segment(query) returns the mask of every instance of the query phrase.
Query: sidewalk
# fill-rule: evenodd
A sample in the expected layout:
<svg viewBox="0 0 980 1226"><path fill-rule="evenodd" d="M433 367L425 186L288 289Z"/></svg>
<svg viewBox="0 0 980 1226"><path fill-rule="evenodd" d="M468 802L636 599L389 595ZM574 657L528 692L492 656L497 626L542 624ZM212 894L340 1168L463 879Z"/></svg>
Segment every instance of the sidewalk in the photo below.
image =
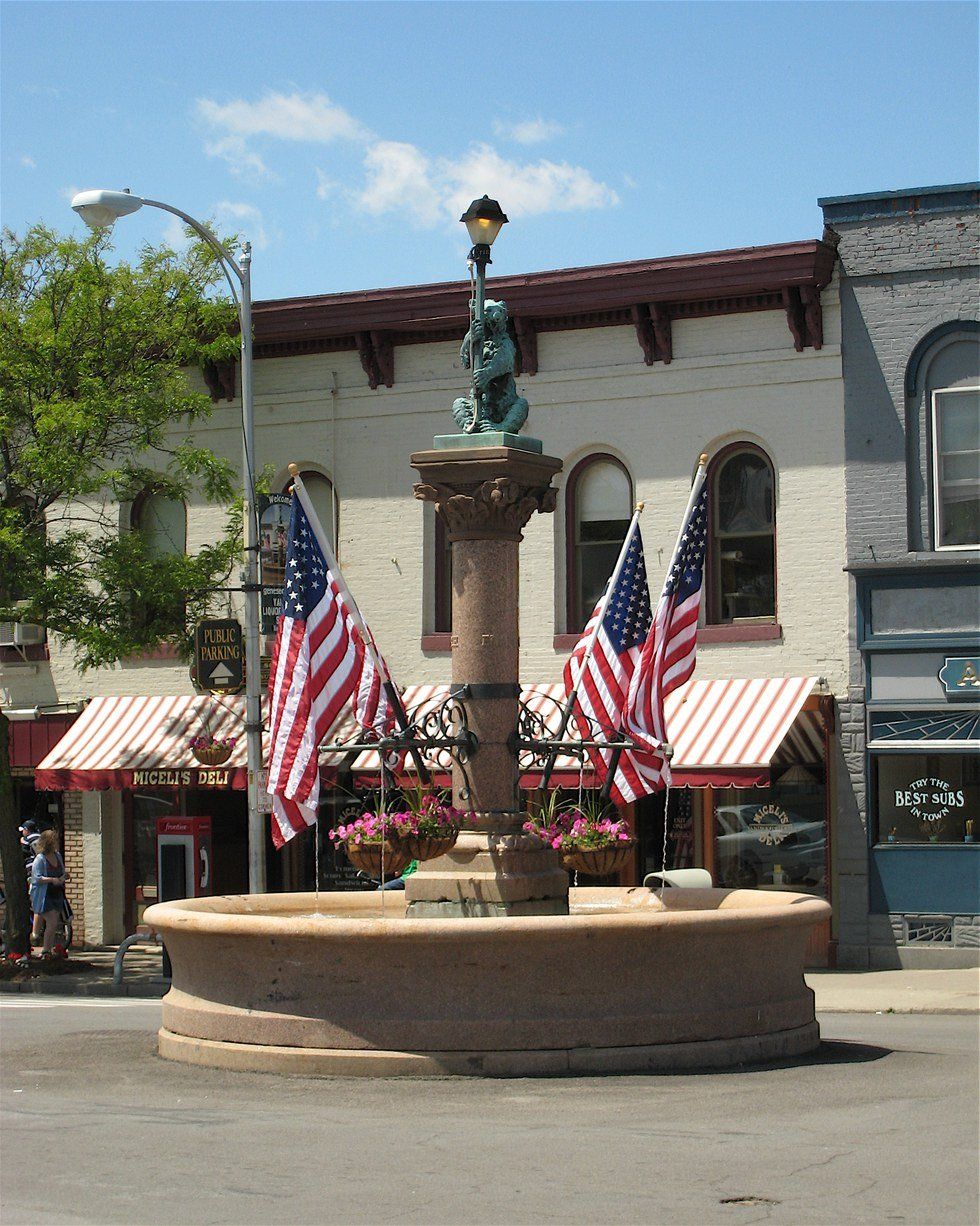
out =
<svg viewBox="0 0 980 1226"><path fill-rule="evenodd" d="M973 1014L980 1008L980 971L973 969L941 970L809 971L805 979L815 993L817 1013L880 1013ZM135 945L125 954L123 983L115 987L111 981L116 948L81 951L71 959L89 966L83 974L39 975L27 981L0 982L0 993L28 993L99 996L163 997L170 983L162 979L162 954L158 945Z"/></svg>
<svg viewBox="0 0 980 1226"><path fill-rule="evenodd" d="M943 1014L975 1014L980 1006L980 969L968 968L943 970L921 970L809 971L804 978L815 993L817 1013L890 1013Z"/></svg>
<svg viewBox="0 0 980 1226"><path fill-rule="evenodd" d="M0 993L33 993L50 995L103 996L120 996L160 998L169 990L169 980L162 980L162 953L160 945L136 944L126 952L123 964L123 982L119 985L113 985L113 968L117 947L72 951L68 964L77 963L81 973L46 974L39 972L31 978L0 982Z"/></svg>

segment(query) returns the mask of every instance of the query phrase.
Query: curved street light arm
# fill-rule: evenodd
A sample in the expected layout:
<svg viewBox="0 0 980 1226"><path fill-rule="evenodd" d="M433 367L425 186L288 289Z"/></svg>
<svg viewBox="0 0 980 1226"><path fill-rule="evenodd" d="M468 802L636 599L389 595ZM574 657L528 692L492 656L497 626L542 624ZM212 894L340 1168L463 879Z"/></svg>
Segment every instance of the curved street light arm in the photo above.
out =
<svg viewBox="0 0 980 1226"><path fill-rule="evenodd" d="M143 198L144 205L155 207L179 217L197 233L219 257L239 315L241 315L241 302L239 293L227 270L232 269L241 286L244 280L243 274L232 254L218 239L210 229L177 207L159 201Z"/></svg>

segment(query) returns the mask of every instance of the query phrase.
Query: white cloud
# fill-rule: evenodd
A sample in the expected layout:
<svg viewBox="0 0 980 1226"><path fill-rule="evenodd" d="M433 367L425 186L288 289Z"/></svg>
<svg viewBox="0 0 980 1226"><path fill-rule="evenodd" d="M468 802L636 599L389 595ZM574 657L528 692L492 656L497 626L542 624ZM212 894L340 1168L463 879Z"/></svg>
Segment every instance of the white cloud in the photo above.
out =
<svg viewBox="0 0 980 1226"><path fill-rule="evenodd" d="M249 142L259 136L288 141L325 144L338 140L367 141L371 135L356 119L322 93L312 94L268 92L255 102L240 98L222 104L210 98L198 98L197 113L215 135L205 145L206 152L225 161L232 173L242 178L258 181L276 178Z"/></svg>
<svg viewBox="0 0 980 1226"><path fill-rule="evenodd" d="M225 161L231 173L240 178L257 182L275 178L260 156L248 147L244 139L237 135L229 135L205 144L205 152L211 156L220 158Z"/></svg>
<svg viewBox="0 0 980 1226"><path fill-rule="evenodd" d="M443 215L443 202L433 176L433 171L428 158L413 144L391 141L379 141L369 147L364 160L366 179L365 187L355 195L355 203L367 212L377 215L398 210L411 210L418 225L435 226Z"/></svg>
<svg viewBox="0 0 980 1226"><path fill-rule="evenodd" d="M619 205L619 196L611 187L597 180L583 167L543 160L522 164L504 159L489 145L477 145L457 161L441 161L441 173L448 190L447 205L451 212L459 213L475 198L485 193L499 199L508 214L525 215L607 208Z"/></svg>
<svg viewBox="0 0 980 1226"><path fill-rule="evenodd" d="M413 143L377 138L357 119L323 93L269 92L254 102L241 98L222 103L210 98L197 99L197 114L212 132L205 151L226 161L232 173L255 180L275 177L254 145L260 139L318 144L346 141L363 147L363 182L354 188L341 183L314 165L316 198L323 201L341 198L362 212L378 217L400 210L422 228L455 223L470 200L485 193L497 196L510 214L521 215L615 207L620 201L615 189L597 179L584 167L545 159L524 162L503 157L490 144L475 145L458 158L430 155ZM511 124L496 123L497 133L527 145L560 134L562 126L539 117ZM261 215L227 211L232 218L261 223Z"/></svg>
<svg viewBox="0 0 980 1226"><path fill-rule="evenodd" d="M222 227L235 231L244 240L250 241L255 249L262 250L268 246L268 239L261 210L250 203L222 200L214 206L215 217Z"/></svg>
<svg viewBox="0 0 980 1226"><path fill-rule="evenodd" d="M37 164L36 160L32 157L28 155L23 155L20 159L21 166L32 170L36 168Z"/></svg>
<svg viewBox="0 0 980 1226"><path fill-rule="evenodd" d="M364 160L367 181L361 190L351 194L352 204L376 216L399 210L410 211L417 226L425 228L456 222L471 200L486 193L500 199L509 215L517 216L613 207L619 203L619 196L611 187L597 180L583 167L543 160L523 164L505 159L488 145L476 145L460 158L429 158L413 144L380 140L369 147Z"/></svg>
<svg viewBox="0 0 980 1226"><path fill-rule="evenodd" d="M546 120L539 116L532 120L527 120L509 124L499 121L495 121L493 126L495 134L505 139L509 139L525 145L540 143L561 135L564 131L563 126L553 121Z"/></svg>

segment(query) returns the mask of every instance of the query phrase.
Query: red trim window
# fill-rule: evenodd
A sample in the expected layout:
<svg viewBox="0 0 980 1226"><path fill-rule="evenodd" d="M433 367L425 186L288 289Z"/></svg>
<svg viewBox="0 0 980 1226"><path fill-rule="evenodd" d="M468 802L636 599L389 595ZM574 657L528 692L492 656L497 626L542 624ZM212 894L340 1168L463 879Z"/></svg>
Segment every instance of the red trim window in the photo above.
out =
<svg viewBox="0 0 980 1226"><path fill-rule="evenodd" d="M633 487L629 472L618 459L608 454L601 453L586 457L573 468L566 485L565 503L566 547L566 628L569 633L581 632L611 575L631 521L633 502Z"/></svg>
<svg viewBox="0 0 980 1226"><path fill-rule="evenodd" d="M707 621L709 625L736 625L742 623L774 622L776 615L775 478L772 462L762 449L749 443L738 443L725 448L713 459L709 468L711 515L709 578L707 596Z"/></svg>

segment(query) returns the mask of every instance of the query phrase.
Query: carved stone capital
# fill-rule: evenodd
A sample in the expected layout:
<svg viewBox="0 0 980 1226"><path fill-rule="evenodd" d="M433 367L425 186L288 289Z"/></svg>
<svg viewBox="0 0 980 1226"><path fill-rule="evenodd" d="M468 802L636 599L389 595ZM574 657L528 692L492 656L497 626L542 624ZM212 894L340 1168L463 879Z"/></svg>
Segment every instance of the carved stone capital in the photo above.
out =
<svg viewBox="0 0 980 1226"><path fill-rule="evenodd" d="M495 539L521 541L523 528L535 512L549 513L555 510L558 491L550 486L529 486L504 475L481 483L457 487L420 483L414 486L415 498L433 503L446 524L450 540Z"/></svg>
<svg viewBox="0 0 980 1226"><path fill-rule="evenodd" d="M421 479L414 487L415 498L434 504L448 531L450 540L497 540L520 542L522 530L535 512L548 513L555 510L558 492L551 486L552 479L563 467L559 459L530 451L502 446L477 445L415 453L410 459Z"/></svg>

